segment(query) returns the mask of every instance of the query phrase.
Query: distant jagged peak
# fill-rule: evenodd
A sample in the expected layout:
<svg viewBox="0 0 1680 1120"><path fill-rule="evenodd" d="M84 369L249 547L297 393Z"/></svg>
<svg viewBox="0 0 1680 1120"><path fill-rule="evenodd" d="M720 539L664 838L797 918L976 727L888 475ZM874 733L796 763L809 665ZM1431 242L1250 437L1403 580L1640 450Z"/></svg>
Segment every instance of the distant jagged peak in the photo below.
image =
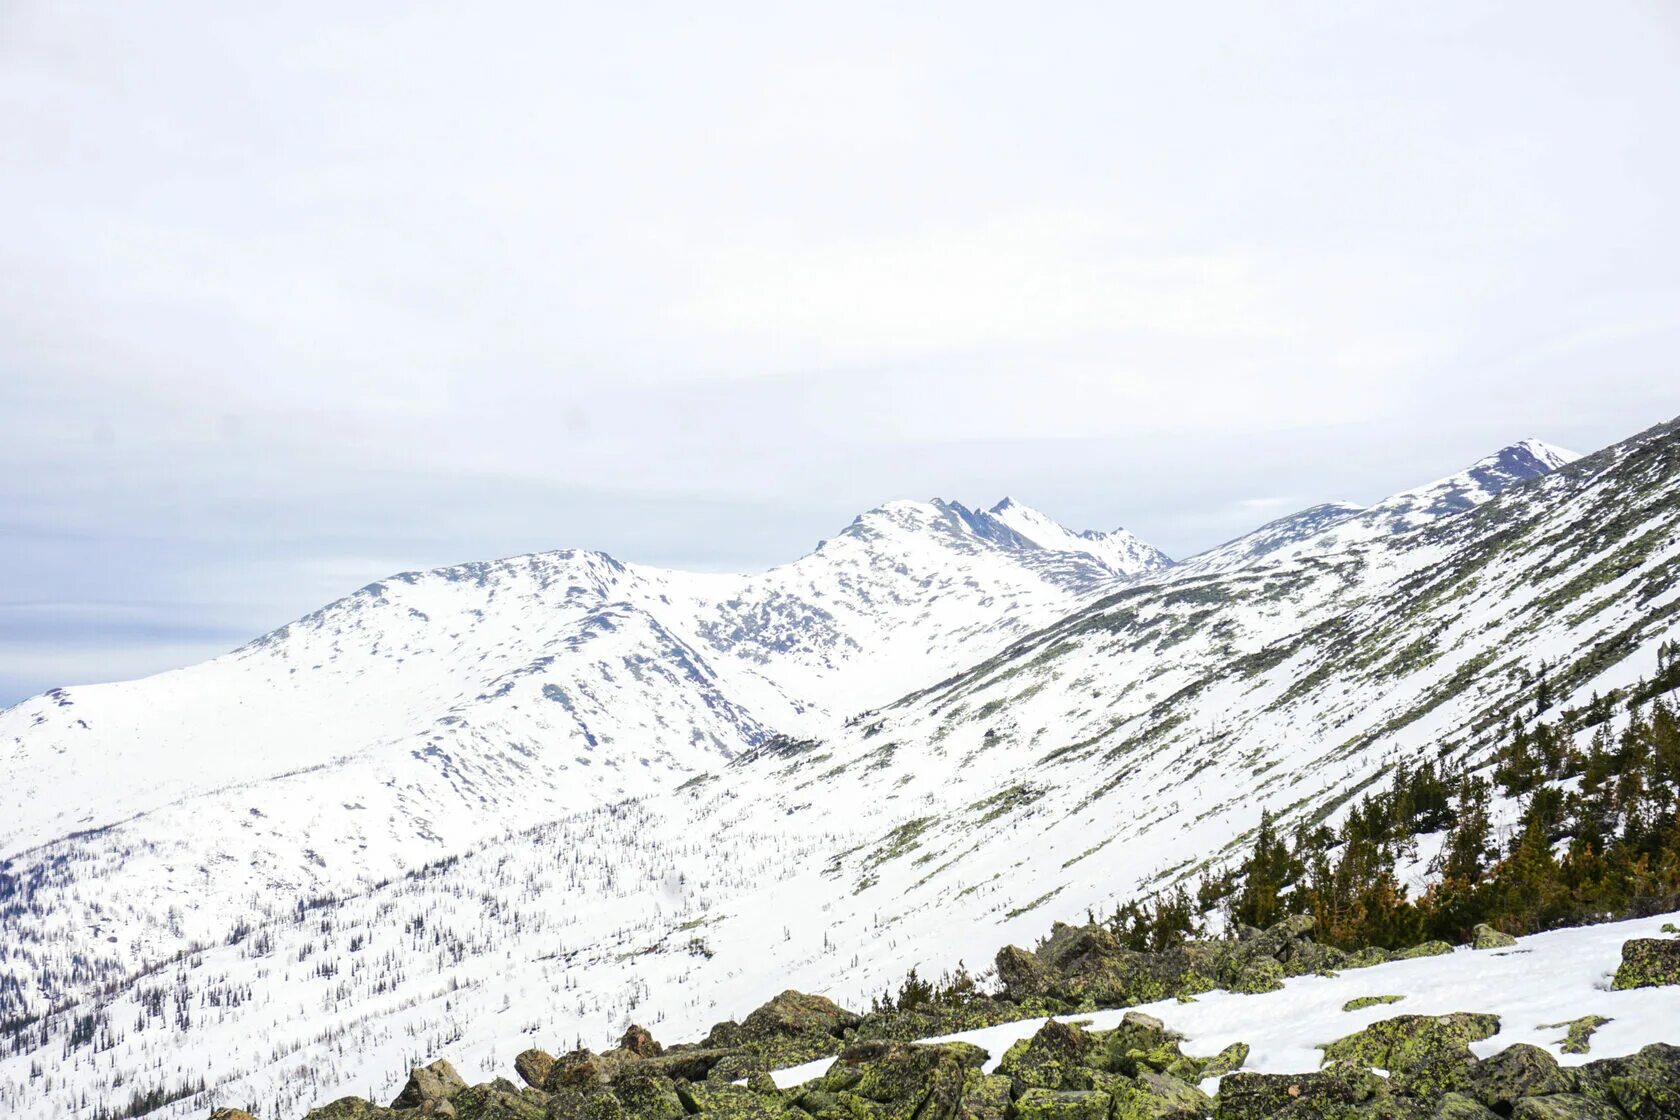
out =
<svg viewBox="0 0 1680 1120"><path fill-rule="evenodd" d="M1123 528L1105 532L1096 530L1070 530L1049 516L1010 497L1006 497L986 511L989 517L1003 524L1038 547L1055 551L1083 553L1092 557L1118 574L1134 575L1170 566L1174 562L1165 553Z"/></svg>

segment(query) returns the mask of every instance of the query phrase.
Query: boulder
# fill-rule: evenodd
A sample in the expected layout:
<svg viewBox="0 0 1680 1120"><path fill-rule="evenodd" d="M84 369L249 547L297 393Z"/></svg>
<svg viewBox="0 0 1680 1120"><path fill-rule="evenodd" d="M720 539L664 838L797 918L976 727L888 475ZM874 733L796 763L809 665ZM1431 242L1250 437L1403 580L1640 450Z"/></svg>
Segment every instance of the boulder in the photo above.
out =
<svg viewBox="0 0 1680 1120"><path fill-rule="evenodd" d="M1467 1044L1493 1036L1500 1029L1497 1016L1461 1012L1440 1016L1405 1015L1381 1021L1323 1047L1326 1061L1341 1061L1389 1071L1392 1089L1432 1099L1449 1090L1462 1090L1468 1082L1469 1069L1477 1061Z"/></svg>
<svg viewBox="0 0 1680 1120"><path fill-rule="evenodd" d="M572 1051L553 1060L541 1087L551 1093L563 1089L582 1091L606 1087L612 1065L601 1056L586 1048Z"/></svg>
<svg viewBox="0 0 1680 1120"><path fill-rule="evenodd" d="M1595 1061L1575 1069L1580 1083L1578 1093L1606 1103L1612 1103L1634 1120L1675 1120L1680 1117L1680 1046L1654 1042L1631 1055Z"/></svg>
<svg viewBox="0 0 1680 1120"><path fill-rule="evenodd" d="M1614 977L1613 988L1619 990L1680 984L1680 940L1650 938L1625 941L1622 947L1622 961Z"/></svg>
<svg viewBox="0 0 1680 1120"><path fill-rule="evenodd" d="M1034 1035L1011 1046L1001 1059L996 1072L1010 1078L1017 1099L1029 1089L1040 1089L1053 1091L1090 1089L1094 1086L1086 1062L1097 1041L1080 1027L1051 1019L1046 1022ZM1105 1044L1121 1031L1104 1034Z"/></svg>
<svg viewBox="0 0 1680 1120"><path fill-rule="evenodd" d="M633 1063L614 1073L611 1082L612 1093L620 1102L626 1115L641 1120L679 1120L686 1115L686 1110L673 1081L649 1068L643 1063Z"/></svg>
<svg viewBox="0 0 1680 1120"><path fill-rule="evenodd" d="M535 1088L542 1088L555 1063L555 1058L543 1050L532 1048L524 1051L517 1055L514 1061L515 1071L526 1084Z"/></svg>
<svg viewBox="0 0 1680 1120"><path fill-rule="evenodd" d="M1273 957L1261 956L1247 962L1229 985L1230 991L1248 994L1259 994L1274 991L1283 987L1282 981L1286 973L1281 963Z"/></svg>
<svg viewBox="0 0 1680 1120"><path fill-rule="evenodd" d="M398 1115L393 1110L373 1104L365 1099L356 1097L343 1097L306 1113L305 1120L392 1120Z"/></svg>
<svg viewBox="0 0 1680 1120"><path fill-rule="evenodd" d="M1005 1120L1011 1103L1012 1087L1009 1078L999 1075L986 1076L976 1073L970 1073L955 1120Z"/></svg>
<svg viewBox="0 0 1680 1120"><path fill-rule="evenodd" d="M955 1120L966 1086L986 1058L985 1051L969 1045L921 1045L877 1040L848 1047L814 1086L816 1094L829 1096L842 1115L867 1116L874 1120ZM800 1106L810 1110L803 1097Z"/></svg>
<svg viewBox="0 0 1680 1120"><path fill-rule="evenodd" d="M1050 986L1050 971L1039 962L1035 955L1019 947L1011 945L1000 950L995 959L996 972L1007 996L1013 1000L1020 1001L1046 995Z"/></svg>
<svg viewBox="0 0 1680 1120"><path fill-rule="evenodd" d="M457 1120L545 1120L549 1095L533 1088L522 1090L506 1079L498 1079L491 1083L467 1088L456 1094L450 1102Z"/></svg>
<svg viewBox="0 0 1680 1120"><path fill-rule="evenodd" d="M1373 1006L1392 1004L1399 1002L1405 998L1403 995L1371 995L1352 998L1343 1004L1342 1010L1349 1013Z"/></svg>
<svg viewBox="0 0 1680 1120"><path fill-rule="evenodd" d="M1517 942L1516 938L1497 930L1484 922L1473 926L1471 947L1476 950L1485 950L1515 946Z"/></svg>
<svg viewBox="0 0 1680 1120"><path fill-rule="evenodd" d="M1557 1094L1559 1095L1525 1097L1516 1103L1511 1114L1512 1120L1627 1120L1616 1107L1603 1102L1574 1094Z"/></svg>
<svg viewBox="0 0 1680 1120"><path fill-rule="evenodd" d="M745 1087L721 1083L683 1083L676 1084L676 1091L686 1109L690 1112L722 1120L775 1120L786 1115L786 1109L779 1100Z"/></svg>
<svg viewBox="0 0 1680 1120"><path fill-rule="evenodd" d="M1246 1062L1250 1052L1250 1045L1237 1041L1201 1063L1198 1080L1213 1077L1219 1077L1240 1069Z"/></svg>
<svg viewBox="0 0 1680 1120"><path fill-rule="evenodd" d="M1112 1120L1198 1120L1211 1115L1213 1101L1193 1084L1170 1074L1144 1068L1135 1079L1111 1081L1106 1088L1112 1099Z"/></svg>
<svg viewBox="0 0 1680 1120"><path fill-rule="evenodd" d="M1306 1115L1350 1115L1354 1110L1350 1107L1377 1099L1388 1092L1383 1078L1367 1069L1344 1063L1332 1063L1319 1071L1308 1074L1263 1074L1239 1071L1228 1075L1221 1081L1214 1114L1217 1120L1266 1120L1297 1108Z"/></svg>
<svg viewBox="0 0 1680 1120"><path fill-rule="evenodd" d="M1030 1089L1015 1101L1014 1108L1017 1120L1108 1120L1111 1104L1110 1094L1099 1091L1057 1091L1035 1088Z"/></svg>
<svg viewBox="0 0 1680 1120"><path fill-rule="evenodd" d="M448 1061L440 1059L427 1066L414 1068L404 1088L390 1106L395 1109L418 1109L430 1104L447 1101L468 1086Z"/></svg>
<svg viewBox="0 0 1680 1120"><path fill-rule="evenodd" d="M626 1031L619 1044L619 1048L642 1058L657 1057L663 1052L663 1048L644 1027L632 1024Z"/></svg>
<svg viewBox="0 0 1680 1120"><path fill-rule="evenodd" d="M1497 1120L1500 1114L1494 1112L1484 1105L1469 1097L1456 1092L1448 1092L1438 1100L1430 1114L1430 1120Z"/></svg>
<svg viewBox="0 0 1680 1120"><path fill-rule="evenodd" d="M255 1120L254 1116L247 1111L235 1108L218 1108L211 1111L210 1120Z"/></svg>
<svg viewBox="0 0 1680 1120"><path fill-rule="evenodd" d="M1448 942L1436 940L1428 942L1392 953L1389 959L1394 960L1412 959L1450 954L1454 949Z"/></svg>
<svg viewBox="0 0 1680 1120"><path fill-rule="evenodd" d="M1548 1051L1529 1044L1515 1044L1473 1065L1465 1092L1483 1105L1505 1114L1523 1097L1570 1092L1576 1088L1576 1079L1572 1072L1563 1069Z"/></svg>
<svg viewBox="0 0 1680 1120"><path fill-rule="evenodd" d="M840 1039L847 1029L856 1029L861 1017L842 1008L825 997L803 993L791 989L781 993L752 1012L740 1025L741 1041L746 1042L762 1039L819 1035Z"/></svg>

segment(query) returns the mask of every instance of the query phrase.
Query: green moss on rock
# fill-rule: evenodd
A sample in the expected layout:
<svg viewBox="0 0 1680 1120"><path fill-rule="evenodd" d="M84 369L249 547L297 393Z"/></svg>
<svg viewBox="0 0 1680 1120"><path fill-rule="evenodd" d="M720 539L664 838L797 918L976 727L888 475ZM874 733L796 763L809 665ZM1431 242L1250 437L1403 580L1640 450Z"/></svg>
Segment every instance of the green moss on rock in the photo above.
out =
<svg viewBox="0 0 1680 1120"><path fill-rule="evenodd" d="M1485 923L1479 923L1473 927L1471 947L1476 950L1485 950L1515 946L1517 942L1516 938L1500 931Z"/></svg>
<svg viewBox="0 0 1680 1120"><path fill-rule="evenodd" d="M1357 997L1346 1002L1341 1009L1345 1012L1355 1012L1373 1006L1393 1004L1402 1001L1406 996L1389 994L1390 995L1373 995Z"/></svg>
<svg viewBox="0 0 1680 1120"><path fill-rule="evenodd" d="M1615 975L1613 987L1617 990L1680 984L1680 941L1655 938L1626 940L1622 947L1622 961Z"/></svg>
<svg viewBox="0 0 1680 1120"><path fill-rule="evenodd" d="M1028 1090L1014 1102L1014 1109L1016 1120L1108 1120L1112 1102L1109 1093L1094 1090L1078 1091L1062 1091L1034 1088Z"/></svg>

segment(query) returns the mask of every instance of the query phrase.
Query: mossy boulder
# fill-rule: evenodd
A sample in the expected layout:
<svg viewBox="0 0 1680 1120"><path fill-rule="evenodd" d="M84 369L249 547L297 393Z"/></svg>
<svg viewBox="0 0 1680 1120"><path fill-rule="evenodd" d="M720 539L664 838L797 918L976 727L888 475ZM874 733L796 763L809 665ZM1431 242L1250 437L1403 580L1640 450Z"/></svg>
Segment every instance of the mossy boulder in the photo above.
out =
<svg viewBox="0 0 1680 1120"><path fill-rule="evenodd" d="M1586 1054L1590 1052L1592 1037L1600 1027L1613 1020L1597 1015L1588 1015L1577 1019L1561 1023L1550 1024L1550 1028L1566 1030L1566 1034L1560 1045L1561 1052L1568 1054Z"/></svg>
<svg viewBox="0 0 1680 1120"><path fill-rule="evenodd" d="M585 1048L569 1052L553 1060L540 1088L551 1093L564 1089L580 1091L606 1087L610 1074L616 1063Z"/></svg>
<svg viewBox="0 0 1680 1120"><path fill-rule="evenodd" d="M554 1056L540 1049L530 1048L517 1055L514 1061L515 1070L519 1077L529 1086L540 1089L544 1086L547 1078L555 1063Z"/></svg>
<svg viewBox="0 0 1680 1120"><path fill-rule="evenodd" d="M1518 1100L1510 1114L1513 1120L1626 1120L1621 1111L1606 1102L1568 1093L1546 1096L1532 1096Z"/></svg>
<svg viewBox="0 0 1680 1120"><path fill-rule="evenodd" d="M1017 1120L1108 1120L1112 1102L1109 1094L1099 1091L1062 1091L1034 1088L1027 1091L1014 1102L1014 1114Z"/></svg>
<svg viewBox="0 0 1680 1120"><path fill-rule="evenodd" d="M846 1030L856 1028L862 1017L841 1007L825 997L803 993L791 989L783 992L753 1011L740 1024L740 1042L749 1043L755 1040L807 1037L815 1035L841 1039Z"/></svg>
<svg viewBox="0 0 1680 1120"><path fill-rule="evenodd" d="M1497 1016L1462 1012L1439 1016L1404 1015L1385 1020L1324 1046L1325 1060L1346 1062L1389 1071L1392 1088L1420 1097L1433 1098L1449 1090L1461 1090L1467 1085L1469 1069L1476 1061L1468 1043L1491 1037L1500 1030Z"/></svg>
<svg viewBox="0 0 1680 1120"><path fill-rule="evenodd" d="M922 1045L885 1041L872 1041L849 1046L798 1101L800 1107L820 1117L837 1110L842 1115L881 1120L955 1120L965 1090L987 1057L982 1049L967 1045Z"/></svg>
<svg viewBox="0 0 1680 1120"><path fill-rule="evenodd" d="M1355 1012L1369 1007L1397 1003L1406 998L1402 995L1371 995L1369 996L1356 997L1347 1001L1341 1009L1345 1012Z"/></svg>
<svg viewBox="0 0 1680 1120"><path fill-rule="evenodd" d="M464 1089L455 1095L450 1103L457 1120L544 1120L550 1098L547 1094L533 1088L521 1089L505 1079L498 1079L493 1082Z"/></svg>
<svg viewBox="0 0 1680 1120"><path fill-rule="evenodd" d="M1675 1120L1680 1117L1680 1046L1654 1042L1632 1055L1594 1061L1576 1069L1581 1094L1606 1103L1612 1103L1634 1120Z"/></svg>
<svg viewBox="0 0 1680 1120"><path fill-rule="evenodd" d="M1260 956L1247 961L1229 984L1229 989L1234 992L1249 994L1260 994L1274 991L1283 987L1284 969L1282 963L1270 956Z"/></svg>
<svg viewBox="0 0 1680 1120"><path fill-rule="evenodd" d="M439 1059L426 1066L413 1068L403 1089L393 1101L391 1107L395 1109L415 1109L449 1100L468 1086L448 1061Z"/></svg>
<svg viewBox="0 0 1680 1120"><path fill-rule="evenodd" d="M1578 1086L1574 1074L1562 1068L1548 1051L1529 1044L1515 1044L1470 1067L1466 1093L1483 1105L1505 1114L1523 1097L1570 1092Z"/></svg>
<svg viewBox="0 0 1680 1120"><path fill-rule="evenodd" d="M612 1093L622 1104L626 1114L639 1120L677 1120L686 1115L686 1110L678 1094L673 1080L658 1073L643 1063L636 1063L627 1066L615 1073L611 1082Z"/></svg>
<svg viewBox="0 0 1680 1120"><path fill-rule="evenodd" d="M997 1072L1010 1078L1017 1098L1030 1089L1040 1089L1053 1091L1090 1089L1094 1084L1087 1064L1098 1041L1080 1027L1050 1019L1034 1035L1013 1044L1001 1059ZM1116 1032L1105 1032L1105 1043ZM1111 1068L1104 1064L1096 1068Z"/></svg>
<svg viewBox="0 0 1680 1120"><path fill-rule="evenodd" d="M1448 1092L1437 1101L1430 1113L1430 1120L1497 1120L1500 1114L1496 1113L1472 1098L1456 1092Z"/></svg>
<svg viewBox="0 0 1680 1120"><path fill-rule="evenodd" d="M217 1108L210 1113L210 1120L257 1120L254 1116L246 1110L234 1108Z"/></svg>
<svg viewBox="0 0 1680 1120"><path fill-rule="evenodd" d="M1280 1116L1355 1116L1354 1107L1387 1095L1388 1086L1382 1077L1363 1067L1345 1063L1333 1063L1316 1072L1305 1074L1264 1074L1240 1071L1226 1076L1220 1084L1214 1114L1217 1120L1265 1120Z"/></svg>
<svg viewBox="0 0 1680 1120"><path fill-rule="evenodd" d="M1012 1094L1012 1083L1008 1077L1000 1075L984 1076L975 1071L970 1071L958 1109L956 1120L1005 1120L1011 1104Z"/></svg>
<svg viewBox="0 0 1680 1120"><path fill-rule="evenodd" d="M1614 977L1613 988L1619 990L1680 984L1680 940L1648 938L1627 940L1622 947L1622 961Z"/></svg>
<svg viewBox="0 0 1680 1120"><path fill-rule="evenodd" d="M325 1105L312 1110L306 1114L305 1120L390 1120L398 1115L395 1111L375 1104L362 1098L352 1096L337 1099Z"/></svg>
<svg viewBox="0 0 1680 1120"><path fill-rule="evenodd" d="M998 977L1007 995L1016 1000L1040 997L1048 993L1052 978L1051 971L1032 953L1013 944L1003 948L997 953L994 963Z"/></svg>
<svg viewBox="0 0 1680 1120"><path fill-rule="evenodd" d="M1213 1077L1220 1077L1239 1069L1246 1063L1251 1049L1247 1043L1237 1042L1228 1046L1213 1056L1202 1061L1197 1080Z"/></svg>
<svg viewBox="0 0 1680 1120"><path fill-rule="evenodd" d="M748 1087L722 1083L702 1082L698 1083L678 1082L675 1088L687 1112L719 1120L777 1120L787 1115L787 1109L780 1099L754 1090Z"/></svg>
<svg viewBox="0 0 1680 1120"><path fill-rule="evenodd" d="M1366 968L1388 962L1391 958L1391 954L1385 949L1373 946L1360 949L1348 955L1341 966L1344 970Z"/></svg>
<svg viewBox="0 0 1680 1120"><path fill-rule="evenodd" d="M1444 955L1450 954L1453 950L1453 946L1444 941L1427 941L1421 944L1393 952L1388 959L1395 960L1405 960Z"/></svg>
<svg viewBox="0 0 1680 1120"><path fill-rule="evenodd" d="M1211 1115L1213 1101L1193 1084L1174 1075L1144 1068L1132 1079L1117 1079L1104 1086L1112 1099L1112 1120L1197 1120Z"/></svg>
<svg viewBox="0 0 1680 1120"><path fill-rule="evenodd" d="M1485 923L1479 923L1473 927L1471 944L1474 950L1485 950L1515 946L1517 942L1515 937L1500 931Z"/></svg>

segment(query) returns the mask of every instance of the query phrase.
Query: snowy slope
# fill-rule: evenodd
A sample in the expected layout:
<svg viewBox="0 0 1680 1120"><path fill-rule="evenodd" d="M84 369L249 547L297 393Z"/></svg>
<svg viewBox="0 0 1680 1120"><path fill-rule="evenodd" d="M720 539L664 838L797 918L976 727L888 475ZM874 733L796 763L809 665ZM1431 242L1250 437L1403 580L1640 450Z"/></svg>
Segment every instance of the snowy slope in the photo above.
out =
<svg viewBox="0 0 1680 1120"><path fill-rule="evenodd" d="M1060 552L1086 553L1118 575L1134 576L1168 567L1173 563L1167 555L1123 528L1108 532L1088 530L1077 533L1071 532L1045 515L1007 497L986 512L989 516L1042 548Z"/></svg>
<svg viewBox="0 0 1680 1120"><path fill-rule="evenodd" d="M627 659L560 656L531 675L525 650L448 715L468 728L438 747L412 736L338 764L166 804L141 819L12 858L0 876L13 945L0 949L0 998L19 1011L82 1000L30 1028L30 1041L0 1060L0 1112L53 1116L81 1093L102 1101L198 1078L282 1116L346 1091L384 1093L395 1070L446 1050L470 1078L502 1071L528 1041L598 1040L635 1017L665 1037L688 1037L792 984L858 1004L918 964L926 970L986 962L996 948L1217 860L1270 806L1289 820L1328 806L1402 755L1485 752L1490 728L1529 694L1525 673L1546 660L1561 701L1648 673L1680 610L1680 435L1668 426L1421 528L1334 555L1120 582L1087 555L1031 548L1019 532L947 503L899 503L874 512L797 564L749 580L673 578L634 602L656 620L667 599L691 625L660 624L722 681L746 671L769 698L732 702L755 714L783 703L817 722L809 682L903 697L795 742L763 737L743 753L681 743L683 769L646 794L592 766L549 774L577 745L530 759L507 745L535 707L552 725L524 742L543 752L571 714L537 684L579 689ZM400 596L421 585L510 626L532 627L531 579L490 572L392 582L350 613L340 604L271 643L283 649L312 634L293 666L367 647L374 635L353 621L445 610ZM973 668L901 679L879 671L901 639L928 668L973 640L997 643ZM630 695L656 712L671 711L694 682L684 671ZM76 1014L100 1014L111 1026L111 1046L64 1048ZM446 642L380 632L381 650L420 660ZM449 843L403 842L384 823L417 819ZM605 702L581 717L597 737L631 719ZM581 780L600 798L621 783L632 799L607 805L567 801ZM1043 596L1068 596L1039 629L1026 618ZM55 1054L50 1084L28 1076L36 1054ZM598 648L574 626L552 648ZM156 989L191 1015L153 1015ZM157 1115L190 1116L205 1099L190 1096ZM620 757L636 782L665 768ZM571 573L545 593L561 600L584 578ZM600 581L654 578L588 566ZM400 870L385 884L366 871L382 860ZM45 713L62 729L75 707ZM494 776L510 791L481 798ZM506 761L468 768L467 755Z"/></svg>

